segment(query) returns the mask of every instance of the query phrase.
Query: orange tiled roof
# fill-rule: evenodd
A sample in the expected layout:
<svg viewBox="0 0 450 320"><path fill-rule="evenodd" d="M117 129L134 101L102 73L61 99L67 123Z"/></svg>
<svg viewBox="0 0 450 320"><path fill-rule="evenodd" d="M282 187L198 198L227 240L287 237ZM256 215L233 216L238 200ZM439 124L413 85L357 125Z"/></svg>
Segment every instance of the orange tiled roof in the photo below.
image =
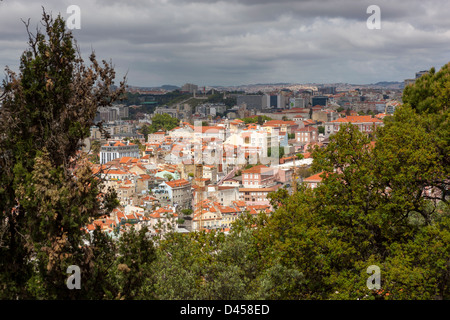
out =
<svg viewBox="0 0 450 320"><path fill-rule="evenodd" d="M377 122L382 123L383 121L377 118L375 118L371 116L348 116L344 118L339 118L330 122L334 123L338 123L336 122L343 123L349 123L347 122L356 123L373 122Z"/></svg>

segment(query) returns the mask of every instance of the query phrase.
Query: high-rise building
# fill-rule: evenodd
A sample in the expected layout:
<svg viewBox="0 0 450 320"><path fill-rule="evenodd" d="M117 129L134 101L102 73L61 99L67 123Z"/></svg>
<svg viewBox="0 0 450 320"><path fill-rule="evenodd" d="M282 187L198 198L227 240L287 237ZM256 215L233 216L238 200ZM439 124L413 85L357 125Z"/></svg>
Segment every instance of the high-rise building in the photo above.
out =
<svg viewBox="0 0 450 320"><path fill-rule="evenodd" d="M426 70L422 71L416 72L415 77L415 79L417 79L421 77L423 75L428 74L428 70Z"/></svg>
<svg viewBox="0 0 450 320"><path fill-rule="evenodd" d="M317 105L322 106L326 106L328 101L328 97L322 96L313 96L312 99L312 106L316 106Z"/></svg>
<svg viewBox="0 0 450 320"><path fill-rule="evenodd" d="M181 89L182 92L186 92L193 93L197 92L198 88L198 86L194 84L188 83L187 83L183 85Z"/></svg>
<svg viewBox="0 0 450 320"><path fill-rule="evenodd" d="M265 96L263 95L241 95L237 96L237 105L239 106L243 104L246 104L247 109L262 109L265 104L263 100Z"/></svg>

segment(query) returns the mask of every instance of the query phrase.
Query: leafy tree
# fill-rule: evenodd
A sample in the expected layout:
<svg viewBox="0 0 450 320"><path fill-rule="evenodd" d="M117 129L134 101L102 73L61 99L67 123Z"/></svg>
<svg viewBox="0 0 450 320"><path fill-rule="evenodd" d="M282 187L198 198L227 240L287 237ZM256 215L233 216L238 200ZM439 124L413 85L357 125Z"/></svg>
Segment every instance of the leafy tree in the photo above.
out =
<svg viewBox="0 0 450 320"><path fill-rule="evenodd" d="M101 181L93 176L88 162L81 159L78 153L82 142L89 134L98 106L110 106L124 91L124 82L115 92L112 88L115 72L108 62L98 63L94 53L90 57L91 66L87 67L78 53L71 33L67 31L64 20L59 16L54 20L44 10L42 21L45 33L39 30L33 36L26 25L29 36L29 49L24 52L20 60L20 72L16 73L6 67L7 78L2 82L5 90L0 116L0 205L1 236L0 241L0 282L2 286L0 295L4 298L74 298L87 293L82 290L68 290L66 286L67 275L66 270L69 265L78 265L83 271L83 280L87 281L96 274L91 267L96 258L86 252L90 250L85 244L88 235L81 228L94 218L109 212L118 203L114 193L107 192L100 195Z"/></svg>
<svg viewBox="0 0 450 320"><path fill-rule="evenodd" d="M193 212L193 210L191 209L182 209L181 211L183 215L188 215L188 216L192 214Z"/></svg>
<svg viewBox="0 0 450 320"><path fill-rule="evenodd" d="M447 240L450 235L448 202L443 196L448 173L438 136L443 135L427 129L430 120L417 114L408 105L398 109L392 120L376 132L376 143L351 124L342 127L338 133L330 137L330 142L325 149L316 148L313 152L313 171L322 173L322 183L315 189L301 187L298 192L290 196L283 190L271 195L273 205L277 209L265 228L261 229L267 252L268 259L279 262L291 272L301 272L305 280L302 287L293 287L291 295L277 295L282 298L327 299L413 299L449 298L450 250ZM383 278L382 283L383 291L371 291L366 286L366 267L377 264L382 270ZM430 187L441 197L429 195ZM430 261L423 257L433 257Z"/></svg>
<svg viewBox="0 0 450 320"><path fill-rule="evenodd" d="M150 127L150 133L156 132L160 130L167 131L171 130L179 125L179 120L176 118L171 117L169 114L157 114L152 117L152 123Z"/></svg>
<svg viewBox="0 0 450 320"><path fill-rule="evenodd" d="M153 132L152 131L153 129L149 126L145 124L141 127L140 132L140 133L144 135L145 141L146 142L148 142L148 134Z"/></svg>
<svg viewBox="0 0 450 320"><path fill-rule="evenodd" d="M278 148L278 156L280 160L284 155L284 147L280 146ZM267 151L267 156L270 157L272 156L272 149L270 146Z"/></svg>
<svg viewBox="0 0 450 320"><path fill-rule="evenodd" d="M258 117L250 117L242 118L241 120L245 122L246 124L253 123L257 123L261 125L266 121L272 120L273 119L265 115L261 116L261 115L256 116Z"/></svg>
<svg viewBox="0 0 450 320"><path fill-rule="evenodd" d="M137 232L134 228L122 234L118 243L118 257L115 264L115 268L111 271L115 276L114 278L118 287L117 289L118 295L114 298L123 299L150 299L154 298L154 285L151 274L153 273L152 265L156 258L156 253L153 241L149 236L147 227L144 227Z"/></svg>
<svg viewBox="0 0 450 320"><path fill-rule="evenodd" d="M174 179L173 175L168 173L166 173L165 175L164 173L164 178L168 181L170 181Z"/></svg>
<svg viewBox="0 0 450 320"><path fill-rule="evenodd" d="M318 126L318 133L321 134L319 133L324 134L325 134L325 127L323 126Z"/></svg>
<svg viewBox="0 0 450 320"><path fill-rule="evenodd" d="M450 67L450 63L446 63L437 73L434 67L430 69L428 73L423 75L419 78L416 81L413 85L406 86L404 90L402 99L405 104L410 106L418 112L423 113L430 114L444 112L448 112L450 89L448 85L449 81Z"/></svg>

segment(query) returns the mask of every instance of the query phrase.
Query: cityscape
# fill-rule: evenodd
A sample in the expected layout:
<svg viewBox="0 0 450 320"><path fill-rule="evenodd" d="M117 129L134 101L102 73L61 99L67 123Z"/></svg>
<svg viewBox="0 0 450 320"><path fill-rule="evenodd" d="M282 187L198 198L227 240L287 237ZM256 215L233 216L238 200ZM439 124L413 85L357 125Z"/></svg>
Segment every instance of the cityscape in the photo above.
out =
<svg viewBox="0 0 450 320"><path fill-rule="evenodd" d="M0 300L118 300L177 301L163 312L182 318L188 315L213 317L254 315L278 317L284 310L274 301L341 300L446 300L450 299L449 120L450 75L448 22L441 14L450 8L446 1L413 1L406 12L400 4L341 1L319 5L312 1L156 1L59 3L52 1L27 8L24 1L0 1L0 61L5 75L0 88Z"/></svg>

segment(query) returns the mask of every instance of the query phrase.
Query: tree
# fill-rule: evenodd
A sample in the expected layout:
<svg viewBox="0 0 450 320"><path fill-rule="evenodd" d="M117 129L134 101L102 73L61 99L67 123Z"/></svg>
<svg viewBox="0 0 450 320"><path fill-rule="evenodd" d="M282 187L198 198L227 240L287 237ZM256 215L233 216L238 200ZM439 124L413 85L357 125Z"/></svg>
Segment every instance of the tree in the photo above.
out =
<svg viewBox="0 0 450 320"><path fill-rule="evenodd" d="M60 16L54 19L44 11L42 21L45 33L38 30L34 36L26 25L29 37L29 49L24 52L20 60L20 70L18 74L6 67L7 78L3 81L4 89L3 106L0 110L0 205L1 236L0 241L0 282L3 286L0 295L4 298L72 298L88 294L85 290L67 290L66 283L67 275L66 270L69 265L78 265L83 271L82 277L87 283L95 273L92 263L95 259L90 248L84 242L90 240L82 227L94 218L109 212L118 203L114 192L99 193L102 188L101 181L93 176L88 162L81 158L78 152L92 125L98 106L111 106L113 101L119 99L125 88L122 81L118 90L112 90L115 74L110 64L105 61L98 63L93 52L90 57L91 66L86 66L75 46L72 34L66 30L66 24Z"/></svg>
<svg viewBox="0 0 450 320"><path fill-rule="evenodd" d="M163 175L164 177L167 181L170 181L174 179L173 175L169 173L166 173Z"/></svg>
<svg viewBox="0 0 450 320"><path fill-rule="evenodd" d="M140 132L140 133L144 135L145 141L146 142L148 142L148 134L152 132L152 129L147 125L145 124L141 127Z"/></svg>
<svg viewBox="0 0 450 320"><path fill-rule="evenodd" d="M423 75L415 81L413 85L406 86L404 90L402 99L404 104L408 105L420 113L429 114L444 112L448 112L450 91L448 84L449 82L448 78L450 73L450 62L445 65L437 72L434 67L429 70L428 73Z"/></svg>
<svg viewBox="0 0 450 320"><path fill-rule="evenodd" d="M284 155L284 147L280 146L278 148L278 158L281 159ZM267 151L267 156L270 157L272 156L272 149L270 146Z"/></svg>
<svg viewBox="0 0 450 320"><path fill-rule="evenodd" d="M321 134L325 134L325 127L323 126L318 126L318 133Z"/></svg>
<svg viewBox="0 0 450 320"><path fill-rule="evenodd" d="M304 159L304 155L301 153L297 153L296 155L297 159L301 160Z"/></svg>
<svg viewBox="0 0 450 320"><path fill-rule="evenodd" d="M179 125L179 120L176 118L171 117L169 114L163 113L165 114L157 114L152 117L152 123L150 127L150 133L156 132L160 130L167 131L171 130Z"/></svg>
<svg viewBox="0 0 450 320"><path fill-rule="evenodd" d="M322 172L322 183L314 189L301 186L298 192L289 196L284 189L270 196L276 210L265 228L260 229L266 250L267 259L278 262L292 273L301 272L305 279L304 286L292 288L291 295L296 298L317 299L413 299L444 299L450 297L450 246L447 240L450 234L448 201L441 197L431 197L427 191L434 187L438 194L448 175L438 136L443 134L427 130L429 120L417 114L410 107L404 106L397 110L392 120L376 132L377 139L375 143L366 135L350 124L342 127L338 133L330 137L330 142L325 149L314 148L312 171ZM382 270L384 291L371 291L366 286L367 275L365 271L369 265L378 265ZM290 298L285 294L277 297ZM434 257L429 260L423 257Z"/></svg>

